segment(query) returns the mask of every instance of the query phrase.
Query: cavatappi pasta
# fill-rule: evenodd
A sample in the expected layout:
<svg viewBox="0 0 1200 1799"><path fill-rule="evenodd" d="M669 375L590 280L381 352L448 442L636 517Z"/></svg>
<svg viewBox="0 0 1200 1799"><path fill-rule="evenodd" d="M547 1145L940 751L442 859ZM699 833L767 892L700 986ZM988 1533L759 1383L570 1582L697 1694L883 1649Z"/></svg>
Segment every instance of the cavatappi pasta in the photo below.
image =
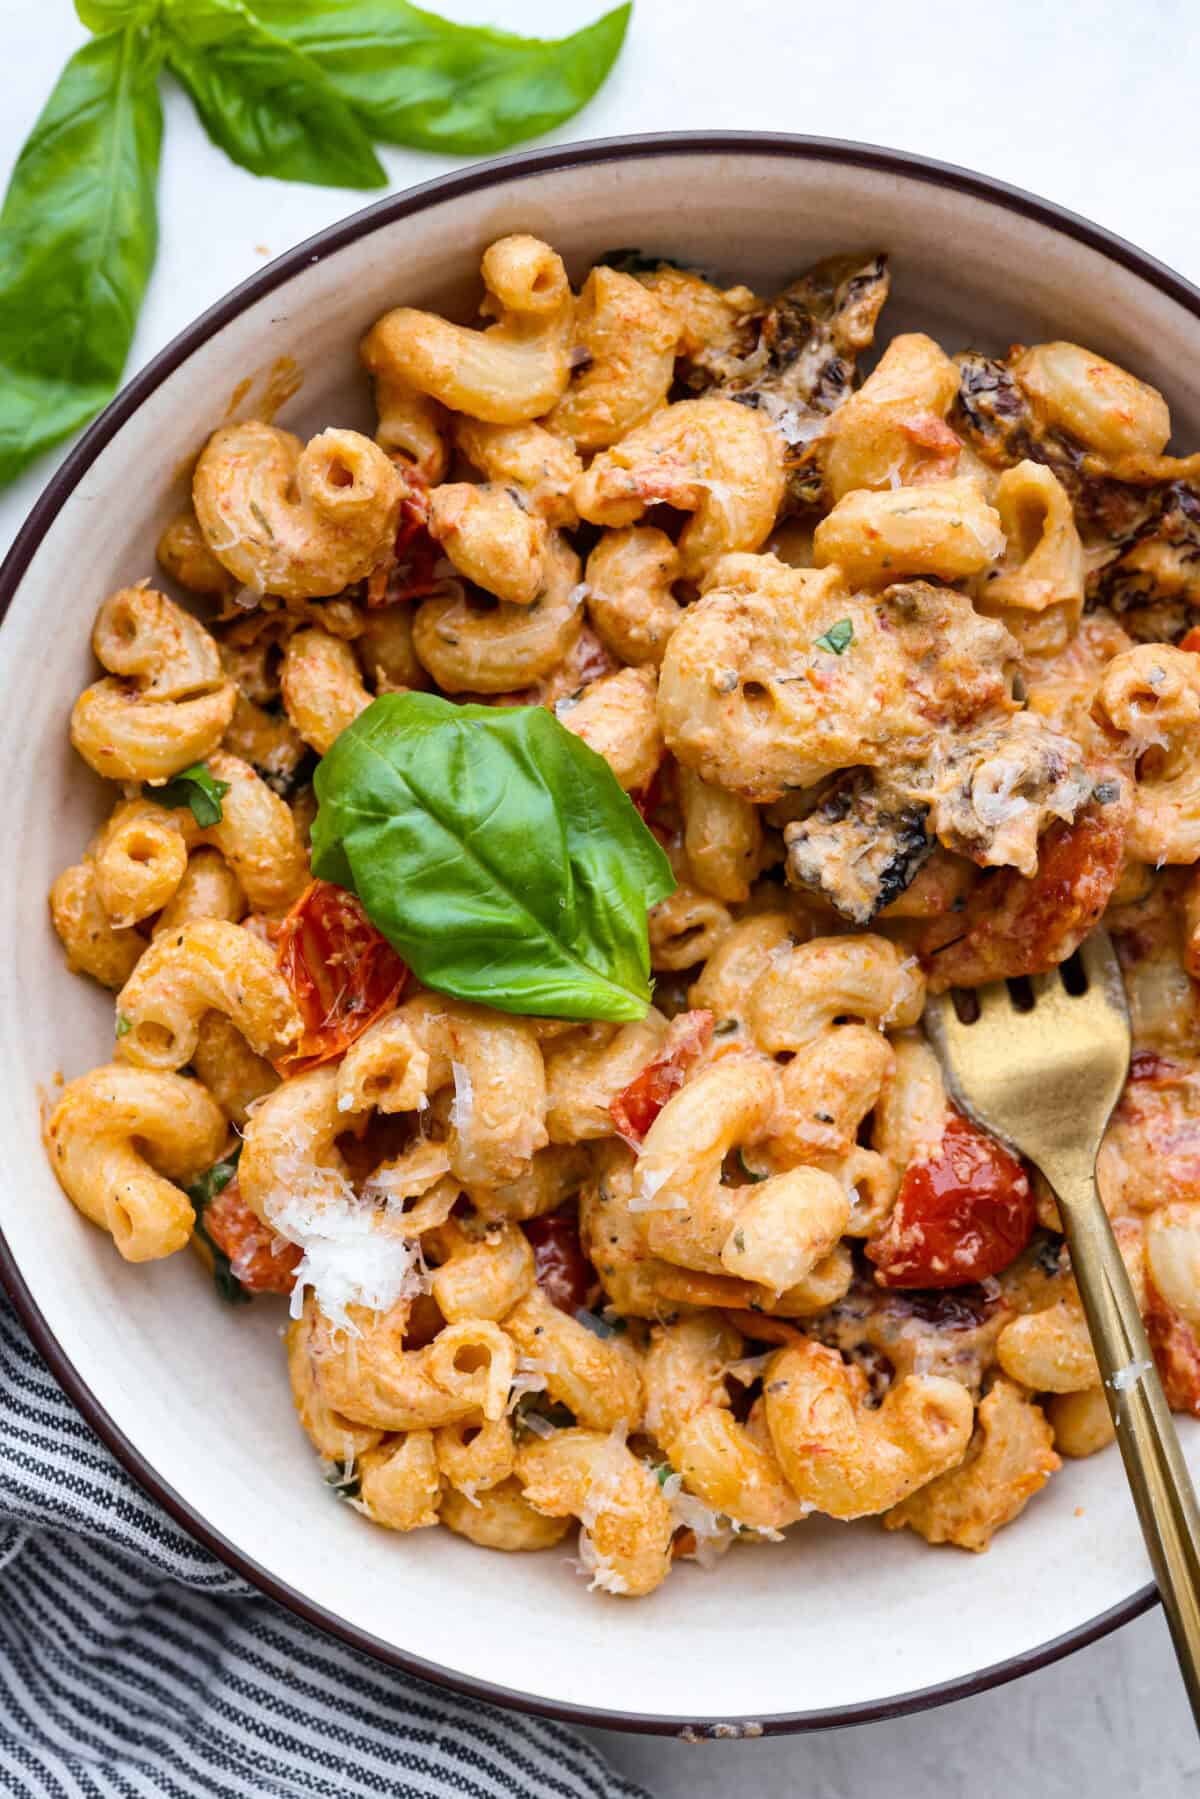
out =
<svg viewBox="0 0 1200 1799"><path fill-rule="evenodd" d="M575 294L552 247L513 235L486 250L482 329L401 307L378 320L361 345L379 408L375 441L332 422L308 443L261 421L222 426L202 449L192 503L157 548L167 593L148 579L101 601L92 640L101 671L73 708L71 741L113 788L111 814L52 888L51 913L70 965L116 993L112 1060L68 1083L46 1121L47 1149L65 1193L134 1262L197 1246L227 1296L291 1294L287 1357L297 1416L337 1493L389 1530L444 1526L488 1548L535 1552L577 1531L581 1567L605 1593L647 1595L681 1559L709 1562L737 1543L773 1542L815 1511L981 1551L1068 1458L1102 1449L1112 1434L1053 1202L1016 1160L952 1109L920 1025L927 992L1052 969L1103 919L1121 951L1135 1025L1133 1072L1102 1149L1099 1176L1173 1406L1200 1412L1200 459L1169 457L1166 402L1130 373L1070 342L954 354L919 332L874 342L889 280L884 256L831 258L769 301L670 264L599 262ZM548 709L609 765L667 852L677 885L647 920L656 991L645 1017L623 1024L517 1015L423 989L348 892L310 876L311 769L379 694L422 692Z"/></svg>

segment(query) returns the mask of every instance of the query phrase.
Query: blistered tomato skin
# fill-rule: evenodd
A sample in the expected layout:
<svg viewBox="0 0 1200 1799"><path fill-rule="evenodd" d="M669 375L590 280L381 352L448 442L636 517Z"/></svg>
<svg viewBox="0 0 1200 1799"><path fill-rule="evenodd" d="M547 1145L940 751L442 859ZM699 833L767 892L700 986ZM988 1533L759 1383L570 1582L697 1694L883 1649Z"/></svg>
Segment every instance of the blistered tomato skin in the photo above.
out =
<svg viewBox="0 0 1200 1799"><path fill-rule="evenodd" d="M405 485L393 550L368 576L366 584L366 603L369 608L377 609L431 595L439 591L439 582L433 571L442 554L440 547L428 533L430 488L420 472L400 458L391 458Z"/></svg>
<svg viewBox="0 0 1200 1799"><path fill-rule="evenodd" d="M534 1251L536 1280L548 1300L559 1309L572 1315L586 1305L596 1277L594 1269L583 1253L579 1236L577 1217L573 1205L525 1222L522 1227Z"/></svg>
<svg viewBox="0 0 1200 1799"><path fill-rule="evenodd" d="M356 897L330 883L315 879L291 908L275 935L277 963L294 996L305 1027L300 1041L276 1062L277 1071L286 1078L317 1066L340 1054L395 1002L408 977L408 967L372 924Z"/></svg>
<svg viewBox="0 0 1200 1799"><path fill-rule="evenodd" d="M289 1294L295 1284L295 1271L302 1259L303 1251L264 1225L243 1200L235 1177L204 1209L204 1226L211 1240L229 1259L233 1276L247 1292Z"/></svg>
<svg viewBox="0 0 1200 1799"><path fill-rule="evenodd" d="M1007 1268L1029 1243L1037 1223L1034 1197L1023 1167L1009 1151L957 1112L950 1111L939 1151L933 1158L909 1166L887 1226L864 1246L867 1257L876 1265L876 1281L883 1287L908 1289L953 1287L981 1281Z"/></svg>
<svg viewBox="0 0 1200 1799"><path fill-rule="evenodd" d="M634 1148L638 1148L663 1107L683 1083L689 1069L707 1047L712 1038L713 1016L709 1011L697 1010L680 1015L673 1022L661 1053L652 1059L612 1103L609 1109L619 1134Z"/></svg>

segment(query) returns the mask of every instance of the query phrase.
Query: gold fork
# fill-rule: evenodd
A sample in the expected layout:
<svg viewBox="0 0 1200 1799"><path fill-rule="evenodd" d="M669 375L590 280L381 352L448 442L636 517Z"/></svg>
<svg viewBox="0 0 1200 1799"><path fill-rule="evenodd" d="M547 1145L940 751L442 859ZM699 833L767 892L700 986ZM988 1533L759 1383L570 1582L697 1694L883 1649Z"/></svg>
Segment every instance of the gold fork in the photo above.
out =
<svg viewBox="0 0 1200 1799"><path fill-rule="evenodd" d="M925 1021L956 1101L981 1124L1036 1164L1055 1192L1122 1457L1195 1718L1200 1728L1200 1512L1122 1258L1097 1191L1095 1165L1101 1138L1124 1083L1130 1060L1130 1028L1119 965L1108 936L1097 930L1063 969L1022 982L1001 982L961 995L944 994L930 1001Z"/></svg>

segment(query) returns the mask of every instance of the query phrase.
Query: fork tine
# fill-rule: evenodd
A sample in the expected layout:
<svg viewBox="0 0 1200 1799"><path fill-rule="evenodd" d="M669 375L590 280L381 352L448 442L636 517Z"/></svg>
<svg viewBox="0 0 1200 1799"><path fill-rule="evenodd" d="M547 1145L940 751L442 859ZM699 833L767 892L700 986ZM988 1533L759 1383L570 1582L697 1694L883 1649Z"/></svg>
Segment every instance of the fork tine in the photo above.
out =
<svg viewBox="0 0 1200 1799"><path fill-rule="evenodd" d="M1103 992L1109 1004L1128 1010L1119 960L1107 932L1097 929L1085 940L1078 953L1089 983L1089 988L1097 988Z"/></svg>
<svg viewBox="0 0 1200 1799"><path fill-rule="evenodd" d="M981 1022L998 1022L1001 1017L1011 1014L1015 1009L1007 984L1003 981L997 981L974 990L976 1000L979 1007L979 1018Z"/></svg>
<svg viewBox="0 0 1200 1799"><path fill-rule="evenodd" d="M982 1012L973 1023L963 1023L955 1010L953 991L929 997L923 1017L926 1033L952 1082L958 1081L957 1069L969 1052L972 1034L978 1031L983 1021Z"/></svg>
<svg viewBox="0 0 1200 1799"><path fill-rule="evenodd" d="M951 991L927 996L924 1014L924 1022L927 1033L941 1054L946 1055L959 1040L965 1027L960 1022L955 1011Z"/></svg>

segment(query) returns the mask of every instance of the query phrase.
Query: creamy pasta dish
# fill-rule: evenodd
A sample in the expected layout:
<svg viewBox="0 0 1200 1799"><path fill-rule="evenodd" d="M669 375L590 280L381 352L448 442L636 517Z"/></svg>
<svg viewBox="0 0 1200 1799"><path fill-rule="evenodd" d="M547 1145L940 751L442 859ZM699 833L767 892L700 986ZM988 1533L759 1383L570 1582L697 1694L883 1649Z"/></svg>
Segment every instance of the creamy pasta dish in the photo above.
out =
<svg viewBox="0 0 1200 1799"><path fill-rule="evenodd" d="M1137 1053L1100 1157L1100 1182L1173 1406L1200 1415L1200 473L1200 458L1171 456L1164 398L1124 369L1069 341L955 354L920 332L876 338L890 280L884 255L828 259L772 299L630 251L603 258L575 293L553 248L518 234L486 249L478 326L402 306L379 319L360 346L377 413L374 437L332 423L306 443L263 419L223 424L198 455L190 505L157 543L161 572L102 600L91 639L101 672L73 707L72 745L114 787L112 812L49 896L70 967L116 993L112 1058L57 1093L44 1133L64 1193L134 1263L195 1247L228 1302L279 1294L294 1409L336 1496L396 1532L439 1525L491 1549L535 1552L577 1531L580 1567L602 1592L646 1596L681 1562L780 1539L814 1512L982 1551L1060 1468L1113 1436L1053 1197L1035 1173L951 1106L921 1023L926 994L1051 970L1103 919L1125 967Z"/></svg>

